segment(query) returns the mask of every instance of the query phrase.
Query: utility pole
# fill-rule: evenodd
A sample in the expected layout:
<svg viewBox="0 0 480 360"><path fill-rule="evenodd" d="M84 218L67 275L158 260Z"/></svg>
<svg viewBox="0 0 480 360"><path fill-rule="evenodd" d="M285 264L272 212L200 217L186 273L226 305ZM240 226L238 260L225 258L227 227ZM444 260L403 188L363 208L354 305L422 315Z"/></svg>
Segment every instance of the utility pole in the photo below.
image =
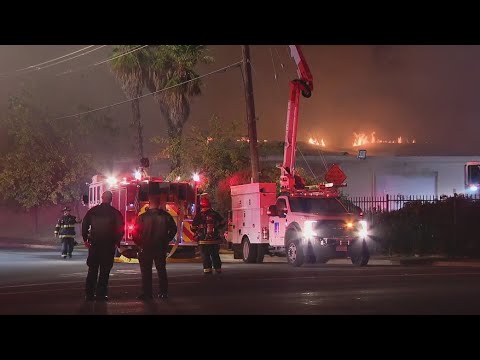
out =
<svg viewBox="0 0 480 360"><path fill-rule="evenodd" d="M246 103L246 107L248 130L248 134L252 173L251 182L255 183L259 182L259 164L258 147L256 125L255 107L254 103L252 78L251 73L250 50L249 45L242 45L242 53L243 57L242 68Z"/></svg>

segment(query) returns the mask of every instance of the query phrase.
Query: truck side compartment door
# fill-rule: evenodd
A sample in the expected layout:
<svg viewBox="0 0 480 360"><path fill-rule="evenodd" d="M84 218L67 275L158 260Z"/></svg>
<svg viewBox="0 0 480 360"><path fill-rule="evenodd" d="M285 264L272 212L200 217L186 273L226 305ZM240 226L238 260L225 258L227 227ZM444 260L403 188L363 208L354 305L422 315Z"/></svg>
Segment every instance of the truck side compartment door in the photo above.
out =
<svg viewBox="0 0 480 360"><path fill-rule="evenodd" d="M281 216L274 216L270 217L269 224L269 232L271 240L271 246L284 246L285 233L287 222L287 218L281 215L287 207L286 199L282 198L278 198L276 203L277 213Z"/></svg>

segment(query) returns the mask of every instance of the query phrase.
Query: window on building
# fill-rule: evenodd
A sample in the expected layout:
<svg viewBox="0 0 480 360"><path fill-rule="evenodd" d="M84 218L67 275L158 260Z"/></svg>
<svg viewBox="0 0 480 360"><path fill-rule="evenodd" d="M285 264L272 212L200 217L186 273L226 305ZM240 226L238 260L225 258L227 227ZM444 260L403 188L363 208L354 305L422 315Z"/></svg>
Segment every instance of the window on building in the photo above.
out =
<svg viewBox="0 0 480 360"><path fill-rule="evenodd" d="M468 185L473 184L478 185L476 184L480 184L480 164L470 164L467 169L468 183Z"/></svg>

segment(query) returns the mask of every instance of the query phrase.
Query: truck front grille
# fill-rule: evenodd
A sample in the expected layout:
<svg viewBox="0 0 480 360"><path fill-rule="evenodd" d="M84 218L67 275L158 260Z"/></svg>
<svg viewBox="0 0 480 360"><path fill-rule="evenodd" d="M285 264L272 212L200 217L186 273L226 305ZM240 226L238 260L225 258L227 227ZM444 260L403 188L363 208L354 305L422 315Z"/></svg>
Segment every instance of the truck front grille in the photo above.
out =
<svg viewBox="0 0 480 360"><path fill-rule="evenodd" d="M346 222L342 220L325 220L317 222L315 229L319 237L324 238L350 237L352 237L354 234L353 228L347 229Z"/></svg>

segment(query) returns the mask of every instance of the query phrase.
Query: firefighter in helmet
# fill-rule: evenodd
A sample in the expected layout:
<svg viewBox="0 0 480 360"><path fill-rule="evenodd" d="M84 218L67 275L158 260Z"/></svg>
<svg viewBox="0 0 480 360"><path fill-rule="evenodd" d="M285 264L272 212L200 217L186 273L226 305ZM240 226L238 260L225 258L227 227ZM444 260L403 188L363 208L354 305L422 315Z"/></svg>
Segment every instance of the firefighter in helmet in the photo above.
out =
<svg viewBox="0 0 480 360"><path fill-rule="evenodd" d="M56 225L54 233L56 238L59 237L62 243L61 254L62 258L66 259L67 257L71 258L72 256L73 249L76 244L75 237L76 234L75 229L75 225L81 222L81 220L70 214L71 210L69 207L64 207L62 211L63 211L63 216L60 217Z"/></svg>
<svg viewBox="0 0 480 360"><path fill-rule="evenodd" d="M200 209L195 216L192 223L192 228L195 233L195 238L198 242L203 261L203 268L204 274L212 274L212 266L216 273L220 273L222 264L219 254L220 243L222 242L221 232L220 230L225 226L225 222L221 215L212 209L208 197L203 196L200 200Z"/></svg>

